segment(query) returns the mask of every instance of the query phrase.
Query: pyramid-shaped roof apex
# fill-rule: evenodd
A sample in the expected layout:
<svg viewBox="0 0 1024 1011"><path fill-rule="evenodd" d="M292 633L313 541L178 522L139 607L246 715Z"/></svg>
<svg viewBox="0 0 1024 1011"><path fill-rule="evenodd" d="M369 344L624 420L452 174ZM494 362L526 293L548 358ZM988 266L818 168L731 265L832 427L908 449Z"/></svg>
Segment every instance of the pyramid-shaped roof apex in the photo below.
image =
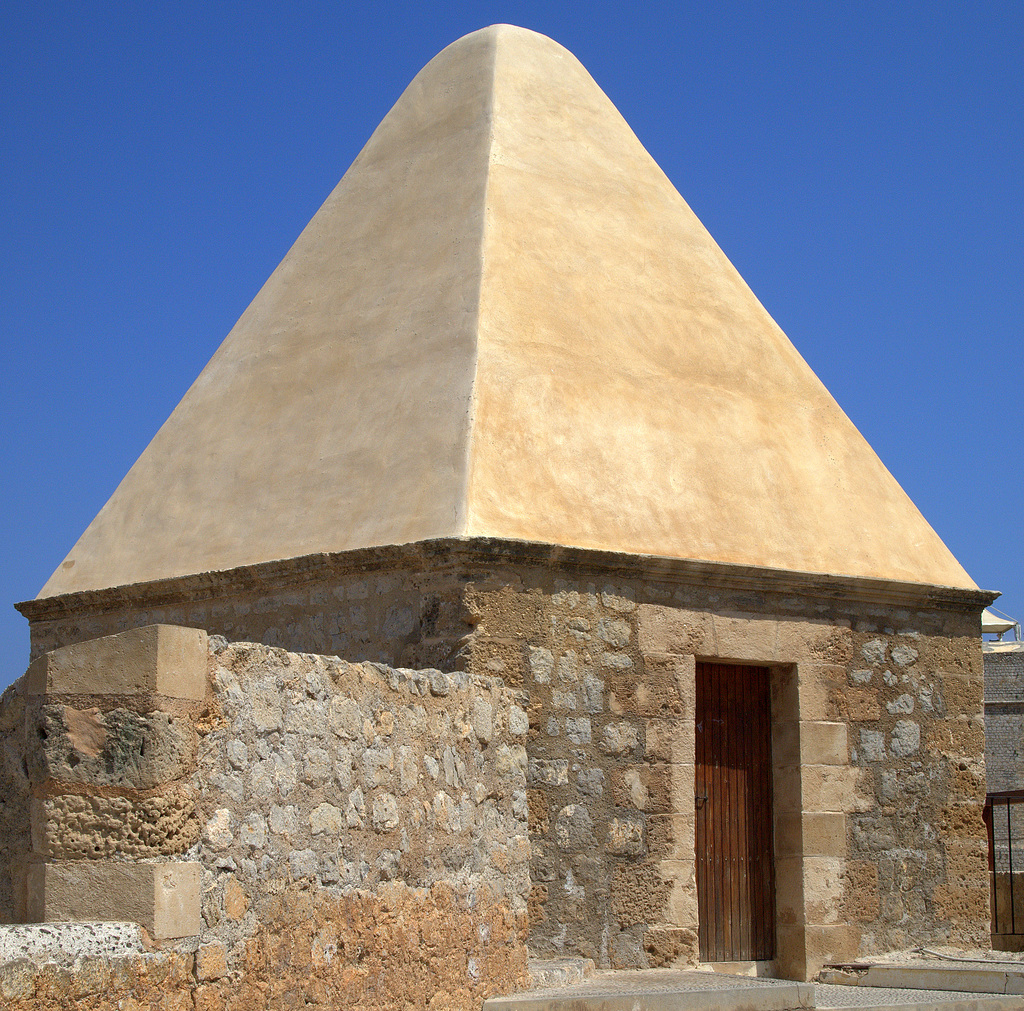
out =
<svg viewBox="0 0 1024 1011"><path fill-rule="evenodd" d="M305 555L433 538L487 536L795 570L971 587L972 582L757 299L582 65L565 48L532 31L501 25L467 35L441 52L413 80L159 432L40 593L43 597Z"/></svg>

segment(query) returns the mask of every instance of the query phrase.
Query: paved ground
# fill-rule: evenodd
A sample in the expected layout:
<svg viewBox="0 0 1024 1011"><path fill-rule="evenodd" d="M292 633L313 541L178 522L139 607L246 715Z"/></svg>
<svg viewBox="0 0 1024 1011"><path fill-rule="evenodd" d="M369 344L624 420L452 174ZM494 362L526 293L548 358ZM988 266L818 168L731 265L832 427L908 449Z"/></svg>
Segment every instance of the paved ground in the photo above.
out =
<svg viewBox="0 0 1024 1011"><path fill-rule="evenodd" d="M821 984L815 984L815 1007L819 1009L842 1008L885 1007L919 1004L940 1005L958 1001L987 1000L996 999L1002 1001L1010 999L998 995L960 991L912 989ZM1019 1007L1024 1008L1024 998L1015 998L1020 1001Z"/></svg>

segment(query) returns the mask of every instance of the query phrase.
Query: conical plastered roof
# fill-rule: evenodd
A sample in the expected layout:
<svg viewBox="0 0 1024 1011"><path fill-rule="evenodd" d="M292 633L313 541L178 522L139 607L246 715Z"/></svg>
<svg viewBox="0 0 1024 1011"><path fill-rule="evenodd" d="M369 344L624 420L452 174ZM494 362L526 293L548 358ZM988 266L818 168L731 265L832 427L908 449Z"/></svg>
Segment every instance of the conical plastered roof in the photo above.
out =
<svg viewBox="0 0 1024 1011"><path fill-rule="evenodd" d="M449 45L415 78L119 487L42 590L41 597L323 552L449 536L490 536L798 570L969 587L975 586L763 307L585 69L569 52L541 34L495 25Z"/></svg>

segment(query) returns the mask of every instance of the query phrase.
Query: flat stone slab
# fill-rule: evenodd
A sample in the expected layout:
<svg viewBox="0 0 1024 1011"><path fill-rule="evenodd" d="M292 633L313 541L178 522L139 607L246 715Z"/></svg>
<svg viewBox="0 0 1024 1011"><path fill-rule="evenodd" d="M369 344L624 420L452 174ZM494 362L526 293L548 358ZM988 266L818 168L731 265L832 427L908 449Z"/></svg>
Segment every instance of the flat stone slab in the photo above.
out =
<svg viewBox="0 0 1024 1011"><path fill-rule="evenodd" d="M639 1006L645 1011L679 1011L684 1008L708 1011L794 1011L813 1008L814 988L812 984L752 977L731 976L714 972L660 969L600 972L585 981L567 986L544 988L506 997L494 997L484 1002L483 1011L635 1011Z"/></svg>
<svg viewBox="0 0 1024 1011"><path fill-rule="evenodd" d="M35 963L52 962L62 965L72 965L77 958L111 958L145 953L140 925L127 922L74 922L0 926L0 965L20 960L28 960Z"/></svg>
<svg viewBox="0 0 1024 1011"><path fill-rule="evenodd" d="M856 981L859 987L879 987L999 994L1024 994L1024 966L1019 963L1002 963L980 964L975 962L923 961L903 963L875 963Z"/></svg>
<svg viewBox="0 0 1024 1011"><path fill-rule="evenodd" d="M908 1007L908 1011L1020 1011L1024 1006L1024 997L959 991L867 986L855 986L836 984L816 984L815 989L815 1007L820 1010L854 1008L858 1011L889 1011L894 1008Z"/></svg>

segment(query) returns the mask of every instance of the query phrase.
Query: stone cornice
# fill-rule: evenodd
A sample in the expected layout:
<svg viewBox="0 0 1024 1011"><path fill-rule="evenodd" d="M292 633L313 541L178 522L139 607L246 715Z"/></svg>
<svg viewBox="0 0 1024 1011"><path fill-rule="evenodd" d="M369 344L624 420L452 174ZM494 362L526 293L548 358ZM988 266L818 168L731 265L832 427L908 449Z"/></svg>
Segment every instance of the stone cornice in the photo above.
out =
<svg viewBox="0 0 1024 1011"><path fill-rule="evenodd" d="M991 604L1000 594L990 591L842 575L800 572L664 556L638 555L508 539L467 537L431 539L407 544L372 547L330 554L320 553L246 566L25 601L14 605L31 623L78 614L107 612L130 608L165 606L257 591L275 590L344 575L395 570L419 572L472 571L497 566L550 570L569 575L640 580L720 590L765 592L836 601L850 601L971 612Z"/></svg>

